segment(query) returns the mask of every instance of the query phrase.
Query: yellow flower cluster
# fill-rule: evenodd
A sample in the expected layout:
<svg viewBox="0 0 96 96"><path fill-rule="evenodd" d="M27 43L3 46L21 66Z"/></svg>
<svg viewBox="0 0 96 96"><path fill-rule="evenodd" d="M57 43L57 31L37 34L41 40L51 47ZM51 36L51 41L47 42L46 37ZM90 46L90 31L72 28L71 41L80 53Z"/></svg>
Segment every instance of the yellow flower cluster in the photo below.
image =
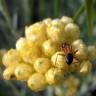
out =
<svg viewBox="0 0 96 96"><path fill-rule="evenodd" d="M83 41L79 38L80 36L80 31L78 26L73 22L72 18L64 16L62 18L58 19L54 19L48 18L42 21L36 23L32 25L28 26L25 27L25 37L21 37L16 43L16 49L10 49L3 57L3 63L6 67L3 74L4 78L8 80L10 79L14 79L24 81L26 81L29 87L34 91L38 91L43 90L46 86L58 84L62 83L65 78L66 80L66 75L67 73L78 72L83 75L84 75L90 72L92 64L91 63L89 60L95 58L96 56L94 55L96 52L94 54L93 50L96 50L96 48L94 46L90 46L87 48ZM66 43L70 44L71 47L72 45L72 50L74 53L73 60L72 64L68 65L66 61L66 54L60 49L62 45L62 43ZM77 51L75 54L76 49Z"/></svg>

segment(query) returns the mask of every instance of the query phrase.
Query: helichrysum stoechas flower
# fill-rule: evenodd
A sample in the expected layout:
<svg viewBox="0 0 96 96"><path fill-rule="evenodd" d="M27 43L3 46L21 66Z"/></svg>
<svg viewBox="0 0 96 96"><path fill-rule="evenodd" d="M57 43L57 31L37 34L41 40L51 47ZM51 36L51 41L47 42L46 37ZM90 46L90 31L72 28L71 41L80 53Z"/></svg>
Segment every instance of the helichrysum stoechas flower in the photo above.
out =
<svg viewBox="0 0 96 96"><path fill-rule="evenodd" d="M47 31L47 34L48 38L52 40L53 42L60 43L60 44L64 42L64 30L60 27L58 27L55 25L51 26L50 26Z"/></svg>
<svg viewBox="0 0 96 96"><path fill-rule="evenodd" d="M63 32L64 29L63 23L64 24L60 19L53 19L52 24L51 22L52 26L54 26L60 28Z"/></svg>
<svg viewBox="0 0 96 96"><path fill-rule="evenodd" d="M34 64L34 68L37 72L42 73L43 73L47 72L51 65L51 63L50 59L46 58L40 58L36 59L36 60Z"/></svg>
<svg viewBox="0 0 96 96"><path fill-rule="evenodd" d="M82 75L86 75L91 72L92 66L91 62L87 60L88 61L84 61L81 63L80 74Z"/></svg>
<svg viewBox="0 0 96 96"><path fill-rule="evenodd" d="M72 41L72 46L73 50L77 50L82 47L85 46L84 42L80 39L75 40L73 43Z"/></svg>
<svg viewBox="0 0 96 96"><path fill-rule="evenodd" d="M3 57L3 63L6 67L6 68L3 74L4 78L8 80L13 78L14 76L17 80L26 81L28 85L32 90L37 91L43 90L46 86L51 85L61 84L64 80L67 80L70 75L73 75L70 73L75 73L77 72L81 74L88 74L91 70L91 65L92 67L90 60L94 59L95 55L95 47L87 47L84 43L79 37L80 37L80 32L79 27L75 24L73 22L72 18L65 16L61 17L63 18L58 19L54 19L48 18L42 21L36 23L29 26L25 27L25 37L21 37L21 38L17 40L16 45L16 49L10 49ZM94 54L90 52L93 50L94 50ZM72 88L70 88L70 90L72 89L74 91ZM15 67L12 66L14 65Z"/></svg>
<svg viewBox="0 0 96 96"><path fill-rule="evenodd" d="M27 82L30 89L32 89L34 91L38 91L43 90L46 86L47 83L46 82L44 75L43 75L39 73L34 73L28 80L28 82Z"/></svg>
<svg viewBox="0 0 96 96"><path fill-rule="evenodd" d="M12 79L11 80L13 79L16 80L16 75L15 77L14 71L16 67L17 66L10 66L8 67L4 70L3 75L4 79L8 80Z"/></svg>
<svg viewBox="0 0 96 96"><path fill-rule="evenodd" d="M25 38L21 38L17 41L16 45L16 49L19 50L20 54L24 61L29 63L33 64L37 57L38 58L41 54L40 48L36 45L34 44L33 43L29 45L26 39Z"/></svg>
<svg viewBox="0 0 96 96"><path fill-rule="evenodd" d="M37 45L41 46L41 44L42 44L45 39L46 41L46 24L42 22L37 22L39 23L36 23L30 26L25 28L25 34L28 41L28 43L31 43L29 44L34 43Z"/></svg>
<svg viewBox="0 0 96 96"><path fill-rule="evenodd" d="M83 47L79 49L78 50L75 55L79 61L87 60L88 58L88 51L86 46Z"/></svg>
<svg viewBox="0 0 96 96"><path fill-rule="evenodd" d="M63 81L64 77L64 73L61 69L52 67L52 68L49 69L48 72L47 71L45 75L47 83L51 85L56 84L57 84Z"/></svg>
<svg viewBox="0 0 96 96"><path fill-rule="evenodd" d="M92 45L88 46L88 56L89 60L95 60L96 58L96 46Z"/></svg>
<svg viewBox="0 0 96 96"><path fill-rule="evenodd" d="M58 51L60 47L59 47L57 43L54 43L54 42L50 40L47 40L43 43L42 48L42 49L45 55L49 57L51 57L54 53Z"/></svg>
<svg viewBox="0 0 96 96"><path fill-rule="evenodd" d="M13 49L11 49L6 53L4 54L3 59L4 60L2 60L4 65L6 66L10 66L15 65L21 62L22 60L20 54L17 50Z"/></svg>
<svg viewBox="0 0 96 96"><path fill-rule="evenodd" d="M47 18L42 21L46 24L46 31L47 29L47 28L51 26L52 24L51 25L52 19L51 18Z"/></svg>
<svg viewBox="0 0 96 96"><path fill-rule="evenodd" d="M65 71L69 70L68 69L68 64L66 62L66 57L64 53L65 52L56 52L51 58L51 59L53 66L57 67L58 68L63 69Z"/></svg>
<svg viewBox="0 0 96 96"><path fill-rule="evenodd" d="M20 80L24 81L28 80L29 77L33 74L34 70L32 65L26 63L22 63L16 67L15 71L15 75L19 81Z"/></svg>
<svg viewBox="0 0 96 96"><path fill-rule="evenodd" d="M79 39L75 40L72 44L72 47L74 51L77 50L78 50L75 54L76 58L80 61L87 60L88 58L88 48L87 47L81 39Z"/></svg>
<svg viewBox="0 0 96 96"><path fill-rule="evenodd" d="M65 28L65 24L66 25L70 23L73 23L73 19L69 17L65 16L64 15L61 19L62 23L63 22Z"/></svg>
<svg viewBox="0 0 96 96"><path fill-rule="evenodd" d="M80 34L80 32L79 28L76 24L72 23L70 23L66 25L65 28L64 33L64 37L63 37L65 40L65 42L70 43L71 43L75 40L79 38Z"/></svg>

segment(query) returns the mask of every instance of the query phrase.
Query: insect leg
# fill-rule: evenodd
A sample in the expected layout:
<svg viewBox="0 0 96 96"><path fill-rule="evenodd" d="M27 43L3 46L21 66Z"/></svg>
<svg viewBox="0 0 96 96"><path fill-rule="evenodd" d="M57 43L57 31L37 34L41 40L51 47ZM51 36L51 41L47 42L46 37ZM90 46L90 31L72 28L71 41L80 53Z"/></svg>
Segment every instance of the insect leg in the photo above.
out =
<svg viewBox="0 0 96 96"><path fill-rule="evenodd" d="M75 56L74 57L76 61L77 59L77 62L81 63L79 59Z"/></svg>
<svg viewBox="0 0 96 96"><path fill-rule="evenodd" d="M73 54L74 56L78 51L78 49L74 51Z"/></svg>

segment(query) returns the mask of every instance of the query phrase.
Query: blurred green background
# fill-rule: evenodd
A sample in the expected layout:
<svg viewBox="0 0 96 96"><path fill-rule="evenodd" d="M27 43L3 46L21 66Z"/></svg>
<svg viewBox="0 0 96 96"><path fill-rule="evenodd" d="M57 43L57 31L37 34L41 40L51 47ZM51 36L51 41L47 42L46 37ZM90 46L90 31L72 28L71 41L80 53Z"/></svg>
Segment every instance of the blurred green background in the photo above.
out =
<svg viewBox="0 0 96 96"><path fill-rule="evenodd" d="M95 44L96 42L96 4L96 0L0 0L0 48L3 49L8 49L12 47L15 47L15 43L16 41L19 37L24 36L24 27L27 25L33 24L33 23L44 19L49 17L52 18L58 18L64 16L68 16L73 18L75 23L77 23L80 27L81 33L81 37L87 45L88 44ZM3 67L0 64L0 96L56 96L53 89L51 88L49 88L41 92L35 93L28 89L25 83L12 81L6 81L2 79L2 75L1 75ZM86 83L82 81L83 82L79 88L77 96L96 96L96 87L95 74L95 70L96 68L94 67L92 75L89 76L86 82ZM94 66L95 66L96 61L93 62ZM89 87L90 85L90 89Z"/></svg>

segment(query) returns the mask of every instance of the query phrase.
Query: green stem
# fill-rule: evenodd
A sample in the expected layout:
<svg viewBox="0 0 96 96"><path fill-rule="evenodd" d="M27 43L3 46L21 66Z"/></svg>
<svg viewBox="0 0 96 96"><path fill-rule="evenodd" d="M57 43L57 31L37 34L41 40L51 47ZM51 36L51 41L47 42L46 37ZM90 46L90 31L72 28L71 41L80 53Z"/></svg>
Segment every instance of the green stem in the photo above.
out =
<svg viewBox="0 0 96 96"><path fill-rule="evenodd" d="M74 22L77 21L80 16L84 11L85 8L84 5L83 3L76 13L73 18Z"/></svg>
<svg viewBox="0 0 96 96"><path fill-rule="evenodd" d="M87 18L88 32L88 41L92 42L93 36L93 20L94 22L93 13L93 0L85 0L85 6L87 14Z"/></svg>
<svg viewBox="0 0 96 96"><path fill-rule="evenodd" d="M40 3L40 15L41 19L45 18L46 16L46 0L41 0Z"/></svg>
<svg viewBox="0 0 96 96"><path fill-rule="evenodd" d="M61 3L60 5L61 1L62 0L54 0L54 17L58 17L60 15L60 11L61 9L60 7Z"/></svg>

